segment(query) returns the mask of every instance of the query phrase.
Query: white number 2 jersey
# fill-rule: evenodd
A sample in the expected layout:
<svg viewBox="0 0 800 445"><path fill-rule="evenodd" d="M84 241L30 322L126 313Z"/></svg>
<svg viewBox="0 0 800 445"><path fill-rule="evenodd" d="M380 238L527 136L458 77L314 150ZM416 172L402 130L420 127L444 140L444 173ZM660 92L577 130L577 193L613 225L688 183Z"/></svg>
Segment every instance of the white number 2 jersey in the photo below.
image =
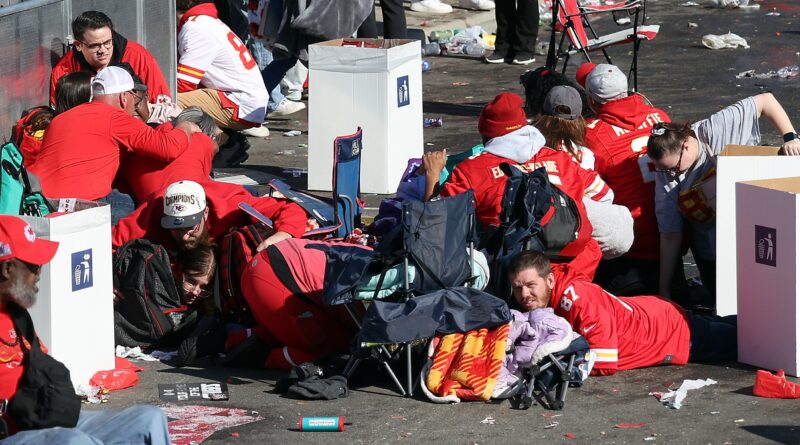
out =
<svg viewBox="0 0 800 445"><path fill-rule="evenodd" d="M256 62L242 41L219 19L206 15L196 15L188 19L178 31L178 92L189 91L195 88L198 84L202 87L220 91L223 105L234 107L233 119L251 125L255 124L259 125L264 121L269 96Z"/></svg>

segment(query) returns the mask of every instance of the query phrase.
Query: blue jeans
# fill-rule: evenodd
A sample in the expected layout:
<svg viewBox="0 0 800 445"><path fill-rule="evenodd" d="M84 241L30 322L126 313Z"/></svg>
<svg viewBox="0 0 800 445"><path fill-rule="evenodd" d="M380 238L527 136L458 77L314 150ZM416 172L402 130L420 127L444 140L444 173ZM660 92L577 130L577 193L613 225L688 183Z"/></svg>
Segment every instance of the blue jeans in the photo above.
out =
<svg viewBox="0 0 800 445"><path fill-rule="evenodd" d="M259 70L263 71L273 60L272 52L265 48L263 44L252 38L248 40L247 46L258 66ZM267 87L270 98L267 106L268 112L274 111L285 98L279 86L272 88Z"/></svg>
<svg viewBox="0 0 800 445"><path fill-rule="evenodd" d="M262 76L267 89L270 90L280 86L281 81L289 70L296 65L298 59L294 57L287 57L289 58L277 59L273 59L262 71Z"/></svg>
<svg viewBox="0 0 800 445"><path fill-rule="evenodd" d="M97 200L99 202L108 203L111 207L111 224L116 225L119 220L125 217L134 211L136 207L136 204L131 196L121 192L114 188L111 193L105 197Z"/></svg>
<svg viewBox="0 0 800 445"><path fill-rule="evenodd" d="M136 405L121 411L82 411L77 425L73 428L63 428L59 427L36 430L21 431L0 442L4 445L43 444L78 445L146 444L151 445L170 445L171 441L168 433L166 416L160 408L146 405Z"/></svg>

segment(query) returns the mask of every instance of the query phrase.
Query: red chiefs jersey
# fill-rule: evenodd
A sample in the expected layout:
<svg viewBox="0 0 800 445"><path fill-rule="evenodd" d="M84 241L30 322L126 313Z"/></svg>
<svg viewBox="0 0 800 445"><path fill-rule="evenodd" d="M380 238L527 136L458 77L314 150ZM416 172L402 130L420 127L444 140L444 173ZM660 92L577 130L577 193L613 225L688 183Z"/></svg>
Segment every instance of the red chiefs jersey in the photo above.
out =
<svg viewBox="0 0 800 445"><path fill-rule="evenodd" d="M532 171L545 166L550 181L575 201L581 217L581 227L578 239L566 246L560 255L572 257L582 253L587 241L591 239L592 228L582 201L584 195L598 201L609 192L609 188L599 177L596 172L581 168L568 154L542 146L528 162L518 165L511 160L488 152L484 152L460 163L456 166L442 191L442 196L452 196L471 189L475 192L476 217L485 229L491 226L498 226L503 194L507 178L500 168L500 164L506 162L528 171Z"/></svg>
<svg viewBox="0 0 800 445"><path fill-rule="evenodd" d="M607 375L618 371L660 365L682 365L688 363L690 348L690 330L686 313L675 304L655 296L616 297L564 265L554 265L555 283L550 303L556 314L568 320L574 331L585 337L596 356L593 374Z"/></svg>
<svg viewBox="0 0 800 445"><path fill-rule="evenodd" d="M614 192L614 203L625 206L630 210L634 220L634 243L625 256L636 259L659 260L659 234L655 215L654 192L654 167L647 154L647 142L652 126L659 122L670 122L669 116L662 110L645 104L642 97L638 95L633 95L626 98L612 101L600 106L597 117L587 122L586 129L586 144L596 156L595 169Z"/></svg>

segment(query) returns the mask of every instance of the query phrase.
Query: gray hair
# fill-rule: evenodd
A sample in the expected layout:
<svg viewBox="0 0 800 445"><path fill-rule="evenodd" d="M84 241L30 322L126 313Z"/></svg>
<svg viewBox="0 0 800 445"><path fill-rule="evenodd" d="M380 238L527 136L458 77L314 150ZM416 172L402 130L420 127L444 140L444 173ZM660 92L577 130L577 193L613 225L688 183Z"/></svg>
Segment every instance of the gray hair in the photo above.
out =
<svg viewBox="0 0 800 445"><path fill-rule="evenodd" d="M175 125L185 121L193 122L199 126L203 133L213 139L218 131L217 125L211 116L206 113L196 106L192 106L185 109L173 119L172 123Z"/></svg>

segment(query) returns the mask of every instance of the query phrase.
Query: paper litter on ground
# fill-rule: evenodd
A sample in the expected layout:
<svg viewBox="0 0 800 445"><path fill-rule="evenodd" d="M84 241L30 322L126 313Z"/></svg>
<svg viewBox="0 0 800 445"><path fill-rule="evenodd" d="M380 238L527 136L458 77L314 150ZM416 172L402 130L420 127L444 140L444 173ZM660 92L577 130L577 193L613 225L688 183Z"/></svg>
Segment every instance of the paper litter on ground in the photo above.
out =
<svg viewBox="0 0 800 445"><path fill-rule="evenodd" d="M680 409L682 405L682 401L686 398L688 391L697 389L718 383L714 380L709 378L710 379L685 380L677 390L673 391L671 390L665 393L651 392L650 395L656 396L667 407L675 409Z"/></svg>

